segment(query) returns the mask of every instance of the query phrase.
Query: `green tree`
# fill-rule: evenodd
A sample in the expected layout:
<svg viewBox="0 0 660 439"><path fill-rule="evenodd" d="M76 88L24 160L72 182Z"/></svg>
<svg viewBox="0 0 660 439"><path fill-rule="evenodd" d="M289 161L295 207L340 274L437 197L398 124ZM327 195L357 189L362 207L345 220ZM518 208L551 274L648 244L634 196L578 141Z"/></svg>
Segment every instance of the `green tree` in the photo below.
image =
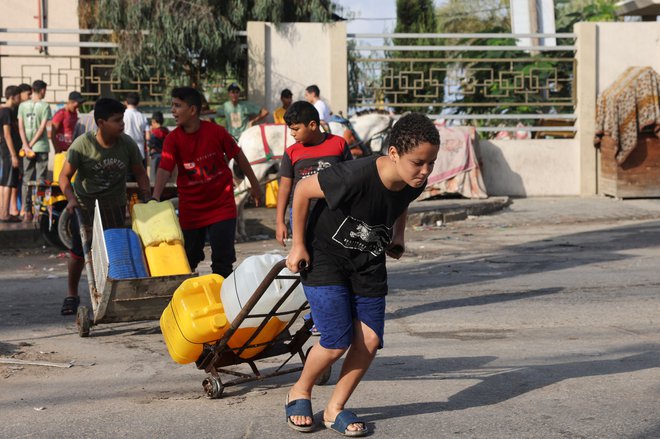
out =
<svg viewBox="0 0 660 439"><path fill-rule="evenodd" d="M246 66L245 42L237 34L245 29L249 20L275 22L326 22L332 20L338 7L329 0L90 0L79 4L79 17L83 28L108 28L114 31L113 38L119 45L114 73L118 78L144 78L158 74L167 76L172 81L201 85L209 75L216 73L244 77Z"/></svg>
<svg viewBox="0 0 660 439"><path fill-rule="evenodd" d="M615 4L618 0L555 0L556 24L557 32L573 32L573 27L575 23L587 21L618 21Z"/></svg>

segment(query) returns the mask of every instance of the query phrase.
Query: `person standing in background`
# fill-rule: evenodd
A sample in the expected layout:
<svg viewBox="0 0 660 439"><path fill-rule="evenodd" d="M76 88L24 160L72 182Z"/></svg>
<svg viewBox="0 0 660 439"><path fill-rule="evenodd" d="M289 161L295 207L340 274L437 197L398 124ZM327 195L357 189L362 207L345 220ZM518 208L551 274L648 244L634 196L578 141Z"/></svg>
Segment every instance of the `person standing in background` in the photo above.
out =
<svg viewBox="0 0 660 439"><path fill-rule="evenodd" d="M152 113L151 124L151 134L148 143L151 165L150 163L151 171L151 179L155 182L158 167L160 163L163 146L165 138L169 133L169 129L163 125L164 123L164 117L162 111L155 111Z"/></svg>
<svg viewBox="0 0 660 439"><path fill-rule="evenodd" d="M74 139L74 133L78 117L78 107L84 102L84 98L79 92L74 91L69 94L67 103L53 115L50 136L56 154L57 153L67 151Z"/></svg>
<svg viewBox="0 0 660 439"><path fill-rule="evenodd" d="M292 93L287 87L281 91L280 99L282 103L282 106L276 109L273 114L274 123L279 124L286 124L284 117L286 112L292 103Z"/></svg>
<svg viewBox="0 0 660 439"><path fill-rule="evenodd" d="M49 104L43 100L46 94L47 84L41 80L35 80L32 85L32 99L21 103L18 112L19 131L22 143L22 149L25 155L23 166L22 201L23 222L29 222L33 221L32 203L32 194L28 183L34 179L39 184L45 183L48 167L48 158L50 147L46 126L51 117L51 112Z"/></svg>
<svg viewBox="0 0 660 439"><path fill-rule="evenodd" d="M16 110L20 103L20 89L16 86L8 86L5 90L5 96L6 100L5 104L0 107L0 161L1 165L0 172L0 222L21 222L17 215L11 215L10 210L11 190L18 187L19 177L19 158L18 153L21 142L18 130L18 123L16 117Z"/></svg>
<svg viewBox="0 0 660 439"><path fill-rule="evenodd" d="M125 103L126 107L123 118L124 122L124 132L136 142L145 167L146 165L146 152L145 147L146 143L149 139L149 127L147 118L138 109L140 98L139 94L135 92L128 92Z"/></svg>
<svg viewBox="0 0 660 439"><path fill-rule="evenodd" d="M239 101L239 98L241 89L236 83L232 83L227 89L229 94L230 100L224 103L222 107L218 110L218 114L225 117L225 126L230 135L237 140L246 129L261 121L269 114L268 110L264 107L259 108L256 104L248 101Z"/></svg>
<svg viewBox="0 0 660 439"><path fill-rule="evenodd" d="M320 98L320 88L316 85L311 85L306 88L304 98L305 96L305 100L312 104L317 110L319 114L320 122L321 126L326 132L330 132L328 121L330 117L330 110L326 103Z"/></svg>

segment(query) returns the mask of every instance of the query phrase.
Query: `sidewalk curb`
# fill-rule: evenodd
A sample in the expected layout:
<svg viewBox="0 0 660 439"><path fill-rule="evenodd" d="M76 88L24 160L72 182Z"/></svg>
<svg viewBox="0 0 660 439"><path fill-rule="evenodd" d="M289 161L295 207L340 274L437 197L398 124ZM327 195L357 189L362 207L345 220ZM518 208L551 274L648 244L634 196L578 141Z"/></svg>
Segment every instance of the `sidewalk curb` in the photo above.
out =
<svg viewBox="0 0 660 439"><path fill-rule="evenodd" d="M436 200L416 202L411 204L408 211L408 224L412 226L434 225L441 221L441 224L464 220L471 216L477 216L490 214L498 211L510 205L511 201L509 197L503 196L501 197L491 197L487 199L466 199Z"/></svg>

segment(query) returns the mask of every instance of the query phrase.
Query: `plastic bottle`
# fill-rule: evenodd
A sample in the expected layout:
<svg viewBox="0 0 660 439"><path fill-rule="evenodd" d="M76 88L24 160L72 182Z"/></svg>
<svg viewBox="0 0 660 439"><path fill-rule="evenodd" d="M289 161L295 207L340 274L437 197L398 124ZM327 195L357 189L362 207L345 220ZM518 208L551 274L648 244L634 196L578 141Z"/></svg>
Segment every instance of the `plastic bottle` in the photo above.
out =
<svg viewBox="0 0 660 439"><path fill-rule="evenodd" d="M275 264L284 259L281 255L266 254L247 258L224 280L221 290L221 298L228 321L233 321ZM272 317L251 344L265 343L273 340L286 326L306 300L302 287L300 283L277 312L290 312L290 314ZM295 281L287 279L275 279L249 314L267 314L273 311L276 304L287 291ZM244 320L239 328L233 335L228 344L232 348L240 348L254 333L264 318L251 317ZM239 355L243 358L250 358L261 352L266 347L248 348ZM289 270L285 269L279 274L294 276Z"/></svg>

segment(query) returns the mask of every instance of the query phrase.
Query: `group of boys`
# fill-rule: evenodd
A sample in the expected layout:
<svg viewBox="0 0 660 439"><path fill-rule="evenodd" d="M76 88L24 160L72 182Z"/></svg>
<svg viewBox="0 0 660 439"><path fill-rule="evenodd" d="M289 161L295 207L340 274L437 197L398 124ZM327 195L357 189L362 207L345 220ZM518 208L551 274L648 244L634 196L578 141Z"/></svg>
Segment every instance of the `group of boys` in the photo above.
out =
<svg viewBox="0 0 660 439"><path fill-rule="evenodd" d="M280 190L278 197L276 238L283 246L289 235L285 223L288 209L294 242L287 258L287 267L294 272L300 272L305 292L321 334L320 341L310 351L299 379L287 395L285 407L287 425L297 431L308 432L315 428L311 403L312 388L320 374L346 353L346 359L333 393L323 412L323 424L347 436L362 436L368 433L367 424L344 407L383 343L385 300L387 292L386 255L399 259L404 250L404 234L408 204L423 191L438 152L440 140L434 124L424 115L413 113L402 117L392 130L387 156L353 160L345 140L320 129L324 119L312 101L298 101L286 106L283 118L296 142L286 150L280 169ZM136 143L125 131L125 106L113 99L101 98L95 104L93 115L97 129L75 139L69 147L59 183L68 201L67 210L78 209L85 226L90 227L94 203L98 202L105 227L123 227L126 219L126 181L129 171L135 175L142 200L160 200L166 183L176 167L179 202L179 218L184 236L186 254L193 271L204 258L204 247L208 239L211 249L211 271L225 277L230 274L235 261L234 238L236 219L232 174L227 164L233 158L251 183L251 194L258 204L263 194L249 163L228 129L202 119L203 96L192 87L177 87L171 92L171 111L177 127L164 139L153 191ZM69 263L69 290L61 311L63 315L75 313L79 303L78 284L84 264L81 238L74 223L73 246ZM239 129L239 119L232 119L230 110L228 123ZM32 149L37 144L21 140ZM318 97L318 89L309 91ZM249 124L259 120L260 113Z"/></svg>

